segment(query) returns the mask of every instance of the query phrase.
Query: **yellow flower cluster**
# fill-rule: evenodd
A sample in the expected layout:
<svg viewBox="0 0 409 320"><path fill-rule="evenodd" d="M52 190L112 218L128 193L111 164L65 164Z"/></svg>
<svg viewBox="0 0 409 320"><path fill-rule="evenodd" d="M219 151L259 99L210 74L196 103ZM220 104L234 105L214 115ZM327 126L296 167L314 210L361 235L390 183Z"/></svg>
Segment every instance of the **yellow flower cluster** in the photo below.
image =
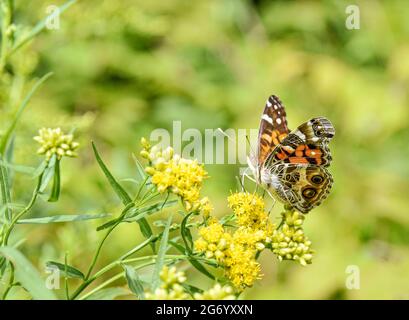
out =
<svg viewBox="0 0 409 320"><path fill-rule="evenodd" d="M199 231L200 238L195 241L194 246L196 250L205 254L206 258L215 258L219 263L223 263L226 255L227 254L232 240L232 235L226 232L222 224L219 223L215 218L211 218L208 222L209 224L208 226L200 228Z"/></svg>
<svg viewBox="0 0 409 320"><path fill-rule="evenodd" d="M311 242L305 235L302 226L304 219L303 215L295 211L285 211L283 214L283 222L281 228L275 230L273 234L271 246L272 250L277 256L279 260L294 260L299 261L300 264L304 266L308 264L312 263L313 251L311 248Z"/></svg>
<svg viewBox="0 0 409 320"><path fill-rule="evenodd" d="M195 241L195 250L201 253L204 253L207 258L215 258L225 269L226 276L230 279L234 286L240 290L252 286L255 281L261 277L260 272L260 265L256 260L257 253L265 248L266 244L270 243L274 228L274 225L269 221L267 213L264 210L264 201L260 196L247 193L237 193L232 195L228 199L229 205L236 215L238 227L233 233L229 233L216 219L209 219L209 225L199 229L200 238Z"/></svg>
<svg viewBox="0 0 409 320"><path fill-rule="evenodd" d="M156 289L154 293L146 292L144 297L149 300L188 300L190 297L183 287L183 283L187 280L184 272L177 271L175 267L164 266L160 274L160 278L162 282L160 288ZM220 284L216 283L213 287L200 293L195 293L193 296L195 300L234 300L236 299L233 288L227 285L222 287Z"/></svg>
<svg viewBox="0 0 409 320"><path fill-rule="evenodd" d="M151 300L185 300L189 298L182 285L186 280L185 274L182 272L177 272L175 267L168 268L168 266L164 266L160 274L160 278L162 282L162 285L156 289L154 293L147 292L145 295L146 299Z"/></svg>
<svg viewBox="0 0 409 320"><path fill-rule="evenodd" d="M40 154L45 155L47 161L49 161L53 155L56 155L59 161L63 156L73 157L77 156L75 151L79 146L78 142L73 141L73 134L64 134L60 128L43 128L39 130L39 135L34 137L34 140L38 142L41 146L36 153Z"/></svg>
<svg viewBox="0 0 409 320"><path fill-rule="evenodd" d="M152 178L152 183L156 185L159 192L163 192L168 191L180 196L183 201L185 207L188 211L201 209L204 215L209 215L212 207L208 198L200 199L200 192L203 182L208 176L202 165L195 160L185 159L174 153L173 149L169 147L164 150L159 149L155 146L152 148L144 137L141 141L143 148L141 152L141 156L149 160L150 164L145 170Z"/></svg>
<svg viewBox="0 0 409 320"><path fill-rule="evenodd" d="M244 234L252 234L255 242L253 243L267 243L271 242L271 235L275 226L270 221L268 215L265 210L264 200L258 195L246 192L241 192L239 193L234 193L228 197L228 205L233 211L237 219L237 223L243 231L241 232Z"/></svg>
<svg viewBox="0 0 409 320"><path fill-rule="evenodd" d="M232 287L227 285L223 286L219 285L221 284L216 283L212 288L208 290L201 293L195 293L194 295L194 299L197 300L235 300L236 298L234 294L234 291Z"/></svg>

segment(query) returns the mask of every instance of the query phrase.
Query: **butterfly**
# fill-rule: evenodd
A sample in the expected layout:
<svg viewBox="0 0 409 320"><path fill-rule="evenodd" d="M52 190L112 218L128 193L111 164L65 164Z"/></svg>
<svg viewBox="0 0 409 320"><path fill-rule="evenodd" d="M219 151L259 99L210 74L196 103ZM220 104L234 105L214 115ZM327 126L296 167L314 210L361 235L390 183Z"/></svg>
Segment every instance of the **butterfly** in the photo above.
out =
<svg viewBox="0 0 409 320"><path fill-rule="evenodd" d="M335 134L335 130L331 122L326 117L316 117L302 124L291 132L287 125L286 114L283 104L277 96L273 95L268 98L261 118L256 151L248 157L248 163L257 184L263 186L276 199L305 214L320 204L329 195L333 182L333 178L327 169L332 159L329 147L329 142Z"/></svg>

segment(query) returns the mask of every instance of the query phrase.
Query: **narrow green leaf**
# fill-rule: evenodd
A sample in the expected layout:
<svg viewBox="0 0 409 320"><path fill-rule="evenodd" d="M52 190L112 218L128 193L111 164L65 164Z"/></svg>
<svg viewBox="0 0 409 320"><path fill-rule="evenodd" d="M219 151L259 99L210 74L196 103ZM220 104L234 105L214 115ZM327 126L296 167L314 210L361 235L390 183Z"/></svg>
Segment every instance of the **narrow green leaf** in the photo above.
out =
<svg viewBox="0 0 409 320"><path fill-rule="evenodd" d="M46 283L41 277L39 273L23 254L19 251L11 247L0 247L0 254L6 257L14 265L15 271L15 276L16 280L20 282L23 287L30 293L33 299L44 300L55 300L56 298L52 290L46 288L45 283Z"/></svg>
<svg viewBox="0 0 409 320"><path fill-rule="evenodd" d="M30 32L21 39L18 39L8 53L7 56L11 55L28 42L35 37L40 33L46 29L46 23L49 19L53 18L56 14L60 15L61 14L77 1L78 0L71 0L66 2L66 3L62 5L56 10L42 20L36 24Z"/></svg>
<svg viewBox="0 0 409 320"><path fill-rule="evenodd" d="M108 288L100 290L87 297L86 300L113 300L118 297L121 296L128 295L130 291L126 289L121 287L114 287L112 288Z"/></svg>
<svg viewBox="0 0 409 320"><path fill-rule="evenodd" d="M36 168L28 166L15 164L10 163L0 159L0 164L7 168L11 171L17 172L19 173L28 175L33 176L36 170Z"/></svg>
<svg viewBox="0 0 409 320"><path fill-rule="evenodd" d="M188 260L192 265L194 267L203 274L205 275L211 279L215 280L215 277L199 262L193 257L191 256Z"/></svg>
<svg viewBox="0 0 409 320"><path fill-rule="evenodd" d="M46 165L44 173L42 178L41 183L39 190L40 193L43 193L47 187L54 175L55 171L55 167L57 160L56 156L54 154Z"/></svg>
<svg viewBox="0 0 409 320"><path fill-rule="evenodd" d="M140 181L146 180L145 179L148 175L145 171L142 165L138 159L137 158L135 154L132 154L132 156L136 165L138 172L138 173L140 177Z"/></svg>
<svg viewBox="0 0 409 320"><path fill-rule="evenodd" d="M117 223L126 216L129 211L138 210L135 207L134 203L130 203L123 209L120 216L113 219L107 222L102 225L97 227L97 231L101 231L102 230L110 227Z"/></svg>
<svg viewBox="0 0 409 320"><path fill-rule="evenodd" d="M131 198L128 194L123 188L116 180L108 169L100 156L94 143L92 141L92 145L95 156L98 163L100 167L107 179L113 189L119 198L120 198L124 205L127 205L132 202Z"/></svg>
<svg viewBox="0 0 409 320"><path fill-rule="evenodd" d="M72 266L53 261L48 261L46 264L47 268L56 268L61 271L62 275L67 277L70 278L77 278L84 279L85 277L83 273L79 270Z"/></svg>
<svg viewBox="0 0 409 320"><path fill-rule="evenodd" d="M54 168L54 173L53 178L54 176L52 190L50 196L48 200L50 202L54 202L58 201L60 195L60 191L61 187L60 188L61 183L60 170L60 160L57 159Z"/></svg>
<svg viewBox="0 0 409 320"><path fill-rule="evenodd" d="M89 220L104 218L110 216L110 214L106 213L103 213L99 214L91 214L69 215L58 215L38 218L22 219L18 220L17 224L45 224L54 223L73 222Z"/></svg>
<svg viewBox="0 0 409 320"><path fill-rule="evenodd" d="M5 154L6 149L9 145L10 139L23 113L31 98L36 91L52 74L53 73L48 73L45 75L37 81L29 92L24 99L19 107L15 116L11 124L0 141L0 154Z"/></svg>
<svg viewBox="0 0 409 320"><path fill-rule="evenodd" d="M189 219L193 212L192 212L188 214L187 214L182 221L181 226L181 232L182 238L185 244L186 250L187 248L189 255L192 251L193 245L193 239L189 228L186 226Z"/></svg>
<svg viewBox="0 0 409 320"><path fill-rule="evenodd" d="M185 249L182 245L179 244L174 241L171 241L170 239L169 244L171 245L177 249L177 250L183 254L186 254Z"/></svg>
<svg viewBox="0 0 409 320"><path fill-rule="evenodd" d="M199 288L192 285L186 284L187 283L182 283L183 288L187 291L192 298L193 298L195 293L202 293L203 291L203 290Z"/></svg>
<svg viewBox="0 0 409 320"><path fill-rule="evenodd" d="M159 203L150 206L144 207L131 213L131 214L124 219L124 222L137 222L142 219L148 215L150 215L160 211L164 208L169 207L173 205L178 202L177 200L173 200L166 203L167 204Z"/></svg>
<svg viewBox="0 0 409 320"><path fill-rule="evenodd" d="M160 284L160 272L162 271L164 264L166 251L168 247L169 230L171 225L172 219L172 215L170 215L167 221L167 224L163 233L158 252L157 257L157 259L153 273L152 280L151 288L153 293L159 286Z"/></svg>
<svg viewBox="0 0 409 320"><path fill-rule="evenodd" d="M96 159L100 167L114 191L122 201L124 205L128 205L133 202L131 198L128 194L116 180L108 169L100 156L94 143L92 141L92 145ZM148 222L144 217L138 221L142 234L147 238L152 235L152 231L150 226Z"/></svg>
<svg viewBox="0 0 409 320"><path fill-rule="evenodd" d="M11 203L11 194L9 186L9 181L7 168L3 165L3 161L1 164L0 162L0 183L1 203L3 207L4 205L4 210L6 221L10 222L12 219L12 210L9 206ZM1 157L0 155L0 159L1 161Z"/></svg>
<svg viewBox="0 0 409 320"><path fill-rule="evenodd" d="M127 280L128 286L133 293L141 299L145 299L144 290L143 286L134 268L130 266L126 265L122 265L125 271L125 275Z"/></svg>
<svg viewBox="0 0 409 320"><path fill-rule="evenodd" d="M141 232L144 236L145 238L149 238L153 233L151 228L148 222L145 218L141 218L138 222Z"/></svg>

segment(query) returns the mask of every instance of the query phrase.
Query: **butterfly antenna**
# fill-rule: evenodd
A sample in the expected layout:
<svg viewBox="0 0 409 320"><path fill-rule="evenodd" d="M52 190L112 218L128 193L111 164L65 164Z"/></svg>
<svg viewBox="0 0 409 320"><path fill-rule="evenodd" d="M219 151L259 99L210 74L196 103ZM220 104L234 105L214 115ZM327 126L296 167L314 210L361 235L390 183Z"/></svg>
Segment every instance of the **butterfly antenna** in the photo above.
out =
<svg viewBox="0 0 409 320"><path fill-rule="evenodd" d="M238 182L241 187L241 190L247 192L247 191L244 186L244 185L241 180L239 176L234 177L236 178Z"/></svg>
<svg viewBox="0 0 409 320"><path fill-rule="evenodd" d="M249 137L246 133L246 140L248 144L250 149L250 153L254 156L256 156L256 154L252 147L252 145L250 141Z"/></svg>

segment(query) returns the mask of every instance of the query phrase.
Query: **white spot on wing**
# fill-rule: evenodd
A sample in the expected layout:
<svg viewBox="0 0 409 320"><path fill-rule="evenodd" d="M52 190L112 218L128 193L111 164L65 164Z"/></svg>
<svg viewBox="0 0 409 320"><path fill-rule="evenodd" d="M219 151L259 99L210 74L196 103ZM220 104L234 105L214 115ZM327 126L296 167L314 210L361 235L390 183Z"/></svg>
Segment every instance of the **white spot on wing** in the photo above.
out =
<svg viewBox="0 0 409 320"><path fill-rule="evenodd" d="M272 104L268 99L266 103L267 107L271 107L272 105Z"/></svg>
<svg viewBox="0 0 409 320"><path fill-rule="evenodd" d="M278 108L278 106L276 105L274 105L274 109L277 110Z"/></svg>
<svg viewBox="0 0 409 320"><path fill-rule="evenodd" d="M271 118L271 116L270 118L267 114L263 114L261 118L261 119L266 121L270 123L271 124L273 124L273 122Z"/></svg>
<svg viewBox="0 0 409 320"><path fill-rule="evenodd" d="M281 124L281 122L282 122L280 118L277 118L276 120L277 124Z"/></svg>

